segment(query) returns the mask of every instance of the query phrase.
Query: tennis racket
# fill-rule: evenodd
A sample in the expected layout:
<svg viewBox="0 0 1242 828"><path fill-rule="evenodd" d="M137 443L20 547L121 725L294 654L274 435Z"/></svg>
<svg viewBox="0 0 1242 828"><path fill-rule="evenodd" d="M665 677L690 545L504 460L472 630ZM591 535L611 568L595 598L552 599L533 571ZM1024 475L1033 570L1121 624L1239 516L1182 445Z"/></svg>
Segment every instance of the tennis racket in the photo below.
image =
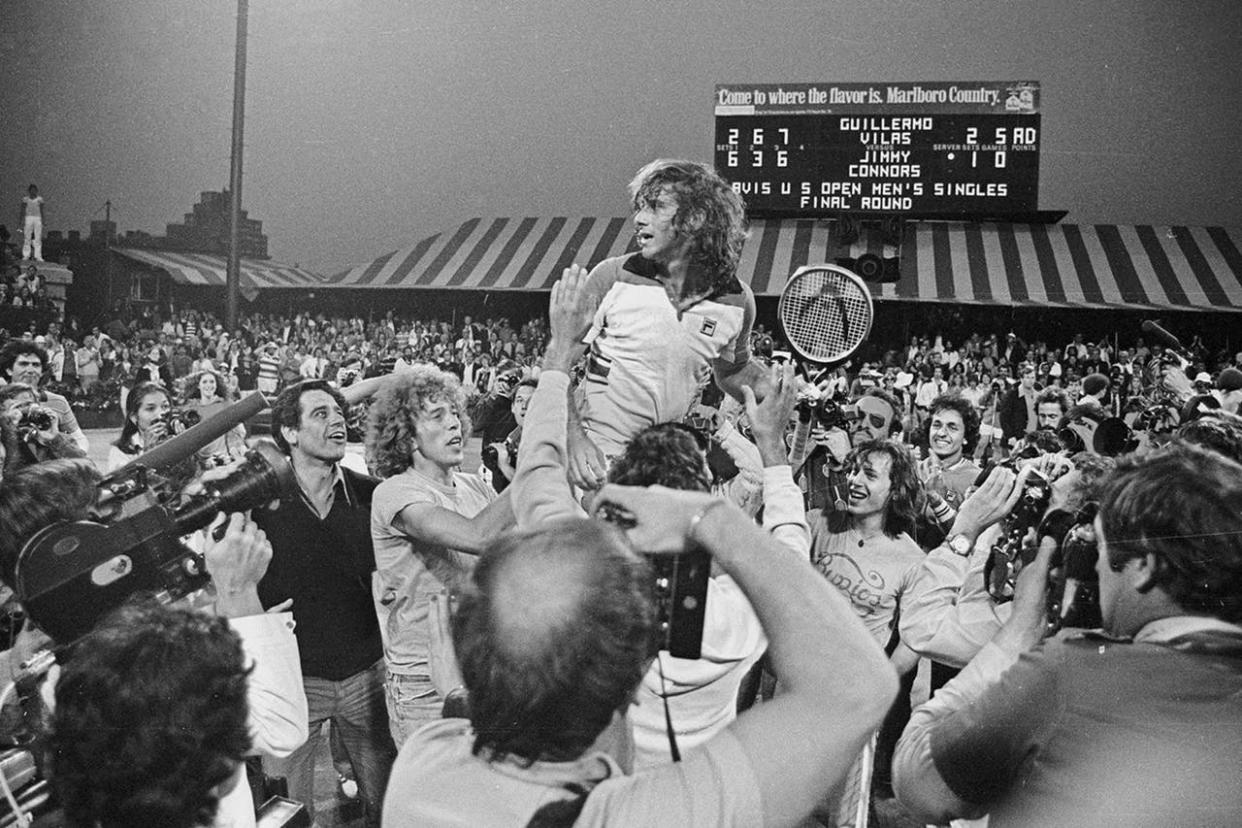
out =
<svg viewBox="0 0 1242 828"><path fill-rule="evenodd" d="M873 301L865 282L855 273L837 264L806 265L795 272L785 285L778 302L778 316L787 339L794 351L806 360L827 365L839 364L852 356L867 339L873 322Z"/></svg>
<svg viewBox="0 0 1242 828"><path fill-rule="evenodd" d="M819 377L854 354L868 337L873 322L873 301L865 282L856 273L837 265L824 264L805 266L797 270L785 285L778 302L778 317L791 348L802 358L825 366ZM810 454L811 419L800 417L791 448L790 456L793 469L798 470ZM842 498L838 495L838 509L844 509Z"/></svg>

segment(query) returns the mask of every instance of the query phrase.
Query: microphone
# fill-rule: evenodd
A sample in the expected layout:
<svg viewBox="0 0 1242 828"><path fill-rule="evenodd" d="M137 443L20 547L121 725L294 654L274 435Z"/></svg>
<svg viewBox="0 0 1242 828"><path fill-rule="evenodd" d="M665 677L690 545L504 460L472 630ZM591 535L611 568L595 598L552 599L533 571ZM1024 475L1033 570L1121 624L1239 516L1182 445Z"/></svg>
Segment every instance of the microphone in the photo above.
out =
<svg viewBox="0 0 1242 828"><path fill-rule="evenodd" d="M1144 320L1141 325L1142 331L1158 340L1167 347L1173 350L1180 356L1187 359L1187 350L1176 336L1164 328L1156 322L1152 320Z"/></svg>
<svg viewBox="0 0 1242 828"><path fill-rule="evenodd" d="M195 425L179 435L162 443L110 475L109 478L123 476L137 466L143 466L155 472L174 466L268 407L269 403L261 392L255 391L236 403Z"/></svg>

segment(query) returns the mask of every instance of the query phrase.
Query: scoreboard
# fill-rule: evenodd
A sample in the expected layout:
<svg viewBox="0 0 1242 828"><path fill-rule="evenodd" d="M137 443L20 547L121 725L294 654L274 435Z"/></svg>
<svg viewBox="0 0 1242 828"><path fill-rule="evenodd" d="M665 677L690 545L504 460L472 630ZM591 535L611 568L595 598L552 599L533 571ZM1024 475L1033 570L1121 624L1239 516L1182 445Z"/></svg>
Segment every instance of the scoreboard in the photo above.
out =
<svg viewBox="0 0 1242 828"><path fill-rule="evenodd" d="M1040 131L1039 84L1031 81L866 84L770 84L717 86L715 101L715 167L745 199L748 215L824 217L847 212L892 214L910 217L984 213L999 215L1037 210Z"/></svg>

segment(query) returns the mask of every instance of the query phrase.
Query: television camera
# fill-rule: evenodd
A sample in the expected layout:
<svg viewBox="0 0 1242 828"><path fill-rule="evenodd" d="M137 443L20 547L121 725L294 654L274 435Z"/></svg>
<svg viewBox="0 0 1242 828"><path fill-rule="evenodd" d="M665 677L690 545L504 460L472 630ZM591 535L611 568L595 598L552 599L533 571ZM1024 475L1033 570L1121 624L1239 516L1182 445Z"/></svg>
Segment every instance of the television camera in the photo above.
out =
<svg viewBox="0 0 1242 828"><path fill-rule="evenodd" d="M28 616L60 646L68 645L87 634L102 616L124 603L135 592L151 592L162 600L174 601L205 586L210 580L201 554L189 548L180 538L210 525L219 512L243 511L262 506L298 491L289 461L271 442L259 441L249 450L236 469L223 478L203 481L200 491L168 491L160 472L175 466L267 405L265 399L256 393L150 451L101 481L96 510L104 516L99 519L56 523L40 530L26 542L17 558L13 587Z"/></svg>

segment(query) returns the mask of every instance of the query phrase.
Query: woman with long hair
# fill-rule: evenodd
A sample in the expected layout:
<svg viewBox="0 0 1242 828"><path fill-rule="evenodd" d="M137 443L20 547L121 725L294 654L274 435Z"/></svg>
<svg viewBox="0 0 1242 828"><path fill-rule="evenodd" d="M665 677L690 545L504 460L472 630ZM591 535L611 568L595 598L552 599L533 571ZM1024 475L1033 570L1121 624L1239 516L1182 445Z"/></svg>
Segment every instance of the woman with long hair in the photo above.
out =
<svg viewBox="0 0 1242 828"><path fill-rule="evenodd" d="M111 448L107 462L107 474L126 465L170 436L171 430L166 416L171 409L171 401L165 388L155 382L140 382L129 391L124 408L125 418L120 435Z"/></svg>
<svg viewBox="0 0 1242 828"><path fill-rule="evenodd" d="M183 398L185 407L197 412L201 419L206 419L226 408L233 402L234 396L230 387L222 376L214 370L202 370L186 377L183 382ZM199 450L198 459L206 466L223 465L242 456L246 452L245 426L240 424Z"/></svg>

